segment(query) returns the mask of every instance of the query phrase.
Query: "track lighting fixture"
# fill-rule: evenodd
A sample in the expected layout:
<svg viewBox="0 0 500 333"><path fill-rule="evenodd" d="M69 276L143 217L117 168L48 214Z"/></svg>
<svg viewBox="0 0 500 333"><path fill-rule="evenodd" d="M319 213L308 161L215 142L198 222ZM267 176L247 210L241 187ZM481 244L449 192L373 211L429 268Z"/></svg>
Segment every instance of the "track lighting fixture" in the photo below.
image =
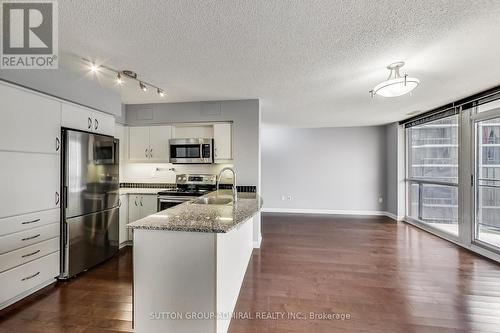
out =
<svg viewBox="0 0 500 333"><path fill-rule="evenodd" d="M147 92L149 87L155 89L159 97L165 97L166 93L163 89L145 81L138 79L138 75L134 71L128 70L117 70L107 66L103 65L98 65L94 62L84 58L81 59L87 64L89 69L92 73L96 74L102 70L106 70L106 71L115 73L117 75L115 80L116 84L120 86L124 84L125 80L134 80L139 82L139 87L143 92Z"/></svg>

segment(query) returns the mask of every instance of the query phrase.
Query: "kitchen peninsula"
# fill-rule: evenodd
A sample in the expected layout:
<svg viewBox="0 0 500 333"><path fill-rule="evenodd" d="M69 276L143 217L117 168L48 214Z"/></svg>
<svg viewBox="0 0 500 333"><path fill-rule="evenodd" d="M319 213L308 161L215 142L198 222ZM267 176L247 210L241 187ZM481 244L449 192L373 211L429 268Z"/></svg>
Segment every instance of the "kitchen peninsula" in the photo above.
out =
<svg viewBox="0 0 500 333"><path fill-rule="evenodd" d="M253 218L258 212L262 204L260 197L255 193L238 193L238 198L234 202L230 190L217 190L206 195L144 218L128 225L134 232L134 332L227 332L240 289L253 248Z"/></svg>

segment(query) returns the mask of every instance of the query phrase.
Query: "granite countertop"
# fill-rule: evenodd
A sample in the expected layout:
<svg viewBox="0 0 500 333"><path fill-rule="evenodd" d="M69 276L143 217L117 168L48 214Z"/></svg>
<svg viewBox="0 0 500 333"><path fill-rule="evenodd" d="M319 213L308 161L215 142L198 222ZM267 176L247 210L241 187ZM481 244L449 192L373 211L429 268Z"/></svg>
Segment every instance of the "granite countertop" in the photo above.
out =
<svg viewBox="0 0 500 333"><path fill-rule="evenodd" d="M192 200L162 211L134 222L127 225L128 228L137 229L159 230L182 231L201 232L224 233L230 231L239 224L247 220L258 212L262 205L262 201L259 195L255 193L240 192L235 205L232 203L224 205L213 205L195 204ZM206 194L200 198L232 198L232 194L231 190L219 190Z"/></svg>
<svg viewBox="0 0 500 333"><path fill-rule="evenodd" d="M119 193L120 195L129 194L145 194L143 195L152 194L157 194L158 192L165 191L165 189L157 188L121 188L119 189Z"/></svg>

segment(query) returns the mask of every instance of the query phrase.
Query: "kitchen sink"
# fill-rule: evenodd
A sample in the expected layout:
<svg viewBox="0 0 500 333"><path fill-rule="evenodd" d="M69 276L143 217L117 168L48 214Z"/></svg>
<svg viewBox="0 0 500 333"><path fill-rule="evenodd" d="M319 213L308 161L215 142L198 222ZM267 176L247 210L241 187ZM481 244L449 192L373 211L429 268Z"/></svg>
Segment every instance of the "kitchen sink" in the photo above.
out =
<svg viewBox="0 0 500 333"><path fill-rule="evenodd" d="M232 199L230 198L209 197L208 197L200 198L198 198L193 201L194 204L209 205L224 205L228 204L232 202Z"/></svg>

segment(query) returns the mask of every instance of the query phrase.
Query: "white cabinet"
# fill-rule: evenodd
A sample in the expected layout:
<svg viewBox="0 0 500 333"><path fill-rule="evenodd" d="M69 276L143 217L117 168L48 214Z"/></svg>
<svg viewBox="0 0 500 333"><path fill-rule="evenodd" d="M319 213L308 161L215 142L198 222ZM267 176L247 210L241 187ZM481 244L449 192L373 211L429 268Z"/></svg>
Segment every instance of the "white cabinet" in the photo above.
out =
<svg viewBox="0 0 500 333"><path fill-rule="evenodd" d="M129 223L136 221L157 212L157 195L144 195L129 195L129 208L128 210L129 214L128 219Z"/></svg>
<svg viewBox="0 0 500 333"><path fill-rule="evenodd" d="M129 127L129 160L133 162L137 162L148 161L149 157L149 127Z"/></svg>
<svg viewBox="0 0 500 333"><path fill-rule="evenodd" d="M129 160L132 162L169 162L169 140L172 136L172 126L154 126L150 127L129 127L129 142L128 146L129 152Z"/></svg>
<svg viewBox="0 0 500 333"><path fill-rule="evenodd" d="M157 195L143 195L140 202L141 206L141 218L154 214L157 212Z"/></svg>
<svg viewBox="0 0 500 333"><path fill-rule="evenodd" d="M172 126L154 126L150 128L150 160L156 162L169 162L170 157L169 150L169 141L172 137Z"/></svg>
<svg viewBox="0 0 500 333"><path fill-rule="evenodd" d="M119 200L120 200L119 217L119 244L123 244L124 242L128 241L128 231L126 227L126 224L128 224L128 196L126 195L120 195Z"/></svg>
<svg viewBox="0 0 500 333"><path fill-rule="evenodd" d="M232 124L228 123L218 123L213 125L214 133L214 159L216 163L220 161L220 162L230 160L233 158L232 153Z"/></svg>
<svg viewBox="0 0 500 333"><path fill-rule="evenodd" d="M26 292L55 281L55 277L59 275L60 259L60 253L58 251L7 271L0 273L0 284L3 288L0 288L0 309L12 303L12 299L18 297L23 294L26 296Z"/></svg>
<svg viewBox="0 0 500 333"><path fill-rule="evenodd" d="M21 88L0 84L0 106L2 117L0 124L0 150L46 153L59 153L60 149L61 119L61 103L53 98L43 96L39 94L27 91Z"/></svg>
<svg viewBox="0 0 500 333"><path fill-rule="evenodd" d="M0 184L2 184L2 189L0 192L0 218L51 209L58 208L60 200L59 188L60 178L60 160L59 155L12 152L0 152Z"/></svg>
<svg viewBox="0 0 500 333"><path fill-rule="evenodd" d="M62 103L62 112L61 123L63 127L108 135L114 136L115 132L115 121L113 116L97 111L70 103Z"/></svg>

